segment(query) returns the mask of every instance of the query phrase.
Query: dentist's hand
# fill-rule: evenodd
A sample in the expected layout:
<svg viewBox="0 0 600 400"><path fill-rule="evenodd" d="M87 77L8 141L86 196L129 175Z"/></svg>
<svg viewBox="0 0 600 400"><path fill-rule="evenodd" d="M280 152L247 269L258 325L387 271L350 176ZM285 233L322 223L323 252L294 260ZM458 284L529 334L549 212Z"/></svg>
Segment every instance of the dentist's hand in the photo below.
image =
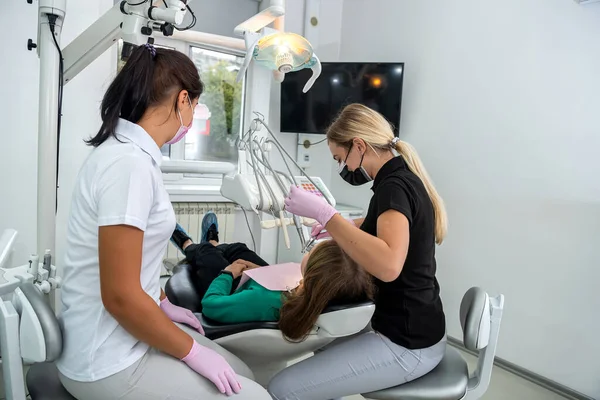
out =
<svg viewBox="0 0 600 400"><path fill-rule="evenodd" d="M285 209L292 214L314 219L324 227L337 212L337 210L333 207L322 197L292 185L289 195L285 200Z"/></svg>
<svg viewBox="0 0 600 400"><path fill-rule="evenodd" d="M200 345L195 340L191 349L188 355L182 359L190 368L213 383L221 393L230 396L241 391L241 386L234 371L224 358L219 354L213 350Z"/></svg>
<svg viewBox="0 0 600 400"><path fill-rule="evenodd" d="M331 235L327 232L321 232L325 229L324 228L322 224L318 223L314 225L313 226L311 230L311 237L316 238L317 240L329 237L331 237ZM348 219L347 217L346 221L355 226L356 226L353 219Z"/></svg>
<svg viewBox="0 0 600 400"><path fill-rule="evenodd" d="M165 297L160 303L160 307L167 316L174 322L185 324L193 328L203 335L206 335L200 322L190 310L174 305Z"/></svg>

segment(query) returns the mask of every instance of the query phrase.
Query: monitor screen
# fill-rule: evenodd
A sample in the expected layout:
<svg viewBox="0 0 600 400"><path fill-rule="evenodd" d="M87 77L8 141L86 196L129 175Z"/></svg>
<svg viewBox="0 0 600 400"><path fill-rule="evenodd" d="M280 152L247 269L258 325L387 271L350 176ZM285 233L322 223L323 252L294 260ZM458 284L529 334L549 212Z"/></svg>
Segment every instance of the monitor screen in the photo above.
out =
<svg viewBox="0 0 600 400"><path fill-rule="evenodd" d="M312 73L311 69L306 69L296 72L286 74L281 86L281 132L304 133L324 133L333 120L345 105L352 103L361 103L381 113L394 127L394 134L398 136L400 120L404 67L404 63L322 63L322 73L313 86L307 93L302 93L302 89Z"/></svg>

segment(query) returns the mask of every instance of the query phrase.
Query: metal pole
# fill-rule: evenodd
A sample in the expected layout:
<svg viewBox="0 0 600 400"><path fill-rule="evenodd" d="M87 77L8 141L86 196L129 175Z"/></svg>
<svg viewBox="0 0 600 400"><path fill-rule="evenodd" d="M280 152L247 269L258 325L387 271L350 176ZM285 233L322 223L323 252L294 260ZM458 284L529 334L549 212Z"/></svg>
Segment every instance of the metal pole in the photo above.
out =
<svg viewBox="0 0 600 400"><path fill-rule="evenodd" d="M60 43L60 36L64 14L64 8L61 10L44 6L40 3L40 7L38 44L40 63L39 109L38 130L38 154L37 230L37 254L43 254L47 248L53 253L55 249L55 227L57 199L56 195L57 185L57 132L58 110L59 70L59 54L51 32L48 16L50 12L60 16L56 19L54 30L57 42Z"/></svg>

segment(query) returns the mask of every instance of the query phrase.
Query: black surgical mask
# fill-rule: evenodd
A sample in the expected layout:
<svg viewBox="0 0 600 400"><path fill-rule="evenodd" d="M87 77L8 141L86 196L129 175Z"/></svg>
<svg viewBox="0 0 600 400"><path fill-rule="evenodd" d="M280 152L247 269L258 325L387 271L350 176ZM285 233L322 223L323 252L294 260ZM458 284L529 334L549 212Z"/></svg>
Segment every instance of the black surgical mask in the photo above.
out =
<svg viewBox="0 0 600 400"><path fill-rule="evenodd" d="M359 186L367 183L373 180L368 174L362 165L364 154L361 156L361 160L358 168L353 171L349 171L346 162L351 150L352 150L352 144L345 159L345 160L339 164L341 168L339 173L342 179L348 183L354 186Z"/></svg>

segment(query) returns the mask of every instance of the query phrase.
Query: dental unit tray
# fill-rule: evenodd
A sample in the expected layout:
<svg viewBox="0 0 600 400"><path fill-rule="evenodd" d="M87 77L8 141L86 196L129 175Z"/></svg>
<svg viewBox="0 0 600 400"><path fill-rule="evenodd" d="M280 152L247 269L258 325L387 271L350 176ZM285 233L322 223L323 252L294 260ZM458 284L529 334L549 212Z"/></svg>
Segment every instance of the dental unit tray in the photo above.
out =
<svg viewBox="0 0 600 400"><path fill-rule="evenodd" d="M261 211L268 212L276 207L272 198L265 196L265 201L261 207L259 190L267 191L264 182L258 183L255 175L250 175L236 174L234 175L224 176L221 188L221 195L238 204L245 209L256 212ZM317 195L325 197L333 207L337 203L331 193L325 185L320 177L310 177L312 182L308 180L305 176L294 176L300 187ZM275 177L269 174L266 179L277 200L277 206L284 209L284 199L288 195L287 190L284 194L275 181ZM306 226L312 226L315 221L310 219L304 218L307 221ZM267 229L275 226L264 225L264 228ZM294 224L288 217L289 222L286 225Z"/></svg>
<svg viewBox="0 0 600 400"><path fill-rule="evenodd" d="M249 132L237 139L237 146L240 151L245 151L247 162L251 168L251 173L237 173L224 176L221 188L221 195L240 205L243 209L255 212L260 219L262 212L272 215L275 219L265 221L261 219L261 225L262 229L281 228L287 249L292 248L287 228L291 223L295 225L303 252L308 251L311 238L304 227L315 225L314 220L295 215L290 218L286 216L285 199L289 193L290 187L294 185L324 198L332 206L336 205L335 199L320 178L306 175L298 176L294 174L286 158L303 174L303 170L285 149L264 121L264 117L260 113L254 112L258 116L251 121ZM279 151L288 173L273 169L267 153L274 148ZM268 135L261 135L255 134L263 127L267 130Z"/></svg>

